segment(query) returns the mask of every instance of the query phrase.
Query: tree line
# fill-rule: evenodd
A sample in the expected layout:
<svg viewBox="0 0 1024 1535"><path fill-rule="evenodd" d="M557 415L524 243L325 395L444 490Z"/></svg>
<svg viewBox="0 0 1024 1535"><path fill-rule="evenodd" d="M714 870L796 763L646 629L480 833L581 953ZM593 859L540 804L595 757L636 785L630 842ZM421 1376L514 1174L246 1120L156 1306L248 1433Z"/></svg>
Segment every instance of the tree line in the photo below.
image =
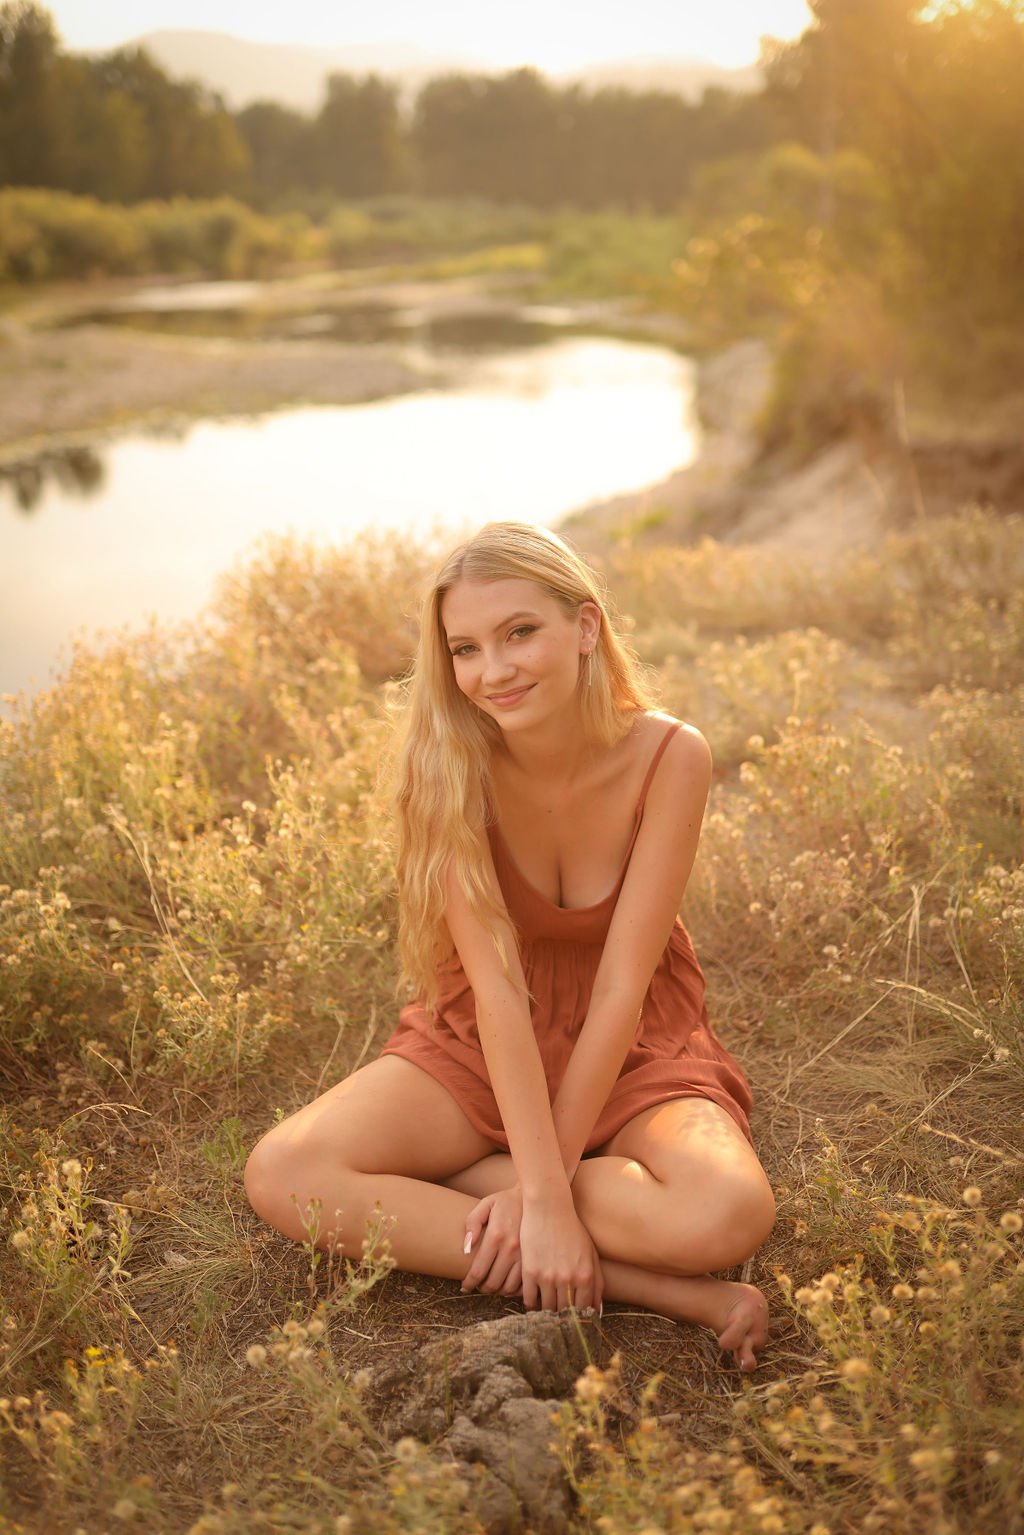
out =
<svg viewBox="0 0 1024 1535"><path fill-rule="evenodd" d="M705 160L762 146L777 132L767 99L710 89L697 104L671 93L555 86L532 68L497 76L454 74L433 79L420 92L411 113L403 110L397 85L377 76L331 75L319 110L308 115L268 101L231 113L217 95L192 82L173 81L142 49L120 49L93 59L64 52L50 14L33 0L14 0L0 7L0 184L55 188L128 203L151 197L233 195L263 207L303 191L350 199L398 192L555 206L673 209L687 193L695 167Z"/></svg>

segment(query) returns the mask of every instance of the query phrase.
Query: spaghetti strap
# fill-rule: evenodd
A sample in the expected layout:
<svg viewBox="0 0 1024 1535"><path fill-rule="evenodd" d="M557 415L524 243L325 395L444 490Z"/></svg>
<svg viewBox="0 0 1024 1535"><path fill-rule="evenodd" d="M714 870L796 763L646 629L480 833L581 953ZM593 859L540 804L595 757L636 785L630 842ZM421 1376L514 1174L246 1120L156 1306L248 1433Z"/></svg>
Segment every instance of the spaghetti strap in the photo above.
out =
<svg viewBox="0 0 1024 1535"><path fill-rule="evenodd" d="M653 755L641 788L637 806L637 813L638 817L644 806L647 795L656 770L665 751L674 734L681 728L681 721L672 721L668 729L665 733Z"/></svg>

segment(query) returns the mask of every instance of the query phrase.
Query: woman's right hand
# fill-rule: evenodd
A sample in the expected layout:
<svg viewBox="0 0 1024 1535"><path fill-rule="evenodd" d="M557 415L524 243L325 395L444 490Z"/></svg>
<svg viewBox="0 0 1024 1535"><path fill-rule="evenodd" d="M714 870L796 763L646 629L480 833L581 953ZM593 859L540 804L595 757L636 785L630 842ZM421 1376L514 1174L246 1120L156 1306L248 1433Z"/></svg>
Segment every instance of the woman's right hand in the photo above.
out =
<svg viewBox="0 0 1024 1535"><path fill-rule="evenodd" d="M603 1278L599 1257L589 1233L578 1217L570 1194L565 1198L525 1201L520 1231L520 1255L523 1304L528 1309L562 1310L571 1305L578 1310L602 1308Z"/></svg>
<svg viewBox="0 0 1024 1535"><path fill-rule="evenodd" d="M471 1211L466 1224L468 1248L475 1255L461 1287L467 1291L478 1288L486 1293L521 1294L526 1309L564 1310L571 1304L578 1310L602 1307L603 1275L595 1246L575 1211L571 1197L524 1201L519 1185L484 1198Z"/></svg>

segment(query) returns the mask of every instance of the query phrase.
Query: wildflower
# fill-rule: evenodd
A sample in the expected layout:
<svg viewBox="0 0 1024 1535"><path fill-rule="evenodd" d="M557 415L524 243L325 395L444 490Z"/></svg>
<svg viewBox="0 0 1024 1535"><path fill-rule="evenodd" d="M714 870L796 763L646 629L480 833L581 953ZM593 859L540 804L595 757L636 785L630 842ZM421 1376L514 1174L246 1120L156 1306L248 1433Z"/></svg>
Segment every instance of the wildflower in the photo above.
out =
<svg viewBox="0 0 1024 1535"><path fill-rule="evenodd" d="M579 1377L575 1386L576 1395L581 1401L586 1402L598 1400L605 1394L605 1385L601 1372L592 1366L588 1366L584 1374Z"/></svg>
<svg viewBox="0 0 1024 1535"><path fill-rule="evenodd" d="M133 1519L137 1511L135 1503L130 1498L121 1498L114 1505L111 1511L113 1517L118 1520L127 1521Z"/></svg>
<svg viewBox="0 0 1024 1535"><path fill-rule="evenodd" d="M1007 1210L1000 1218L1000 1226L1003 1231L1008 1234L1014 1234L1019 1233L1024 1225L1024 1221L1020 1215L1015 1211Z"/></svg>
<svg viewBox="0 0 1024 1535"><path fill-rule="evenodd" d="M911 1301L914 1297L914 1292L911 1286L904 1283L898 1283L893 1287L892 1294L892 1299L900 1301Z"/></svg>
<svg viewBox="0 0 1024 1535"><path fill-rule="evenodd" d="M1002 1456L999 1451L990 1449L984 1453L983 1457L985 1464L992 1466L1000 1464L1002 1460Z"/></svg>
<svg viewBox="0 0 1024 1535"><path fill-rule="evenodd" d="M868 1379L872 1373L870 1364L865 1358L853 1357L844 1362L840 1367L839 1373L845 1381L854 1385Z"/></svg>
<svg viewBox="0 0 1024 1535"><path fill-rule="evenodd" d="M871 1309L870 1316L871 1321L877 1326L883 1326L891 1320L892 1314L891 1310L884 1305L878 1304Z"/></svg>
<svg viewBox="0 0 1024 1535"><path fill-rule="evenodd" d="M839 1275L830 1271L821 1277L819 1284L822 1289L834 1294L839 1289L841 1282Z"/></svg>
<svg viewBox="0 0 1024 1535"><path fill-rule="evenodd" d="M939 1264L935 1271L937 1277L955 1279L961 1277L961 1269L959 1263L954 1259L948 1259Z"/></svg>
<svg viewBox="0 0 1024 1535"><path fill-rule="evenodd" d="M410 1436L405 1436L396 1442L394 1446L394 1454L399 1461L408 1463L418 1459L420 1447L417 1441Z"/></svg>
<svg viewBox="0 0 1024 1535"><path fill-rule="evenodd" d="M10 1240L11 1245L19 1252L25 1251L31 1246L32 1240L30 1233L27 1230L21 1229L14 1232Z"/></svg>
<svg viewBox="0 0 1024 1535"><path fill-rule="evenodd" d="M82 1175L82 1165L77 1159L71 1158L66 1160L62 1163L61 1170L62 1176L70 1182L79 1180Z"/></svg>
<svg viewBox="0 0 1024 1535"><path fill-rule="evenodd" d="M963 1190L962 1197L963 1203L970 1208L975 1208L981 1204L983 1198L981 1189L976 1186L972 1185Z"/></svg>
<svg viewBox="0 0 1024 1535"><path fill-rule="evenodd" d="M362 1393L368 1389L372 1381L372 1376L370 1371L366 1369L360 1369L352 1378L351 1384L357 1392Z"/></svg>
<svg viewBox="0 0 1024 1535"><path fill-rule="evenodd" d="M253 1344L247 1350L245 1355L246 1363L253 1368L260 1368L266 1363L267 1357L267 1349L261 1344Z"/></svg>

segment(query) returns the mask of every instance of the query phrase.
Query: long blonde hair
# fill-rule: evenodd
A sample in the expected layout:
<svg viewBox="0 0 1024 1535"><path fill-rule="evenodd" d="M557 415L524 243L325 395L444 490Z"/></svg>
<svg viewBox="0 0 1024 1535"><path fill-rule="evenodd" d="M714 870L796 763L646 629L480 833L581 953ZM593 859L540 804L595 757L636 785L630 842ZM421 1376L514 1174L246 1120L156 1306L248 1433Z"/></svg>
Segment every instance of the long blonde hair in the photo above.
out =
<svg viewBox="0 0 1024 1535"><path fill-rule="evenodd" d="M505 914L490 897L480 864L480 838L489 814L490 756L501 735L500 727L467 699L457 685L441 614L443 598L458 581L487 582L513 578L534 581L573 617L585 602L597 605L601 621L593 655L580 670L579 697L584 734L596 745L611 746L626 734L635 715L653 703L640 663L615 630L610 612L610 601L597 576L562 539L547 529L515 522L488 523L446 558L423 602L417 653L408 684L397 759L394 798L396 821L401 979L430 1010L436 1005L439 966L452 956L453 948L444 917L447 877L451 866L472 909L492 931L505 969L508 963L496 925Z"/></svg>

